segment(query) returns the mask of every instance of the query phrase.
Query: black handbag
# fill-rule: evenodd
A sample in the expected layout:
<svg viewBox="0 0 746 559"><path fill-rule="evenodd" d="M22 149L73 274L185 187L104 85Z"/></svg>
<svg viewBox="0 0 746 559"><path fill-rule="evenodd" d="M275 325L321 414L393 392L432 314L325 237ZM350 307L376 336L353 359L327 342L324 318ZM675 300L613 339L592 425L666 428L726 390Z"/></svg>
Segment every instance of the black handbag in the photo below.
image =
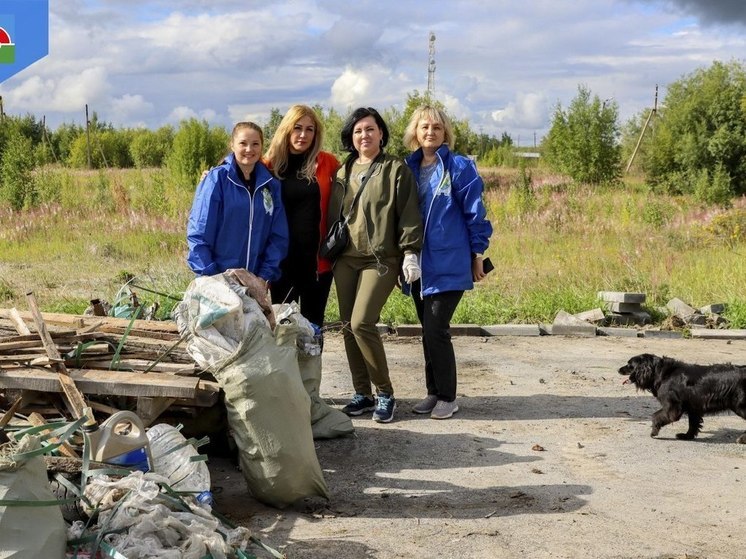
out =
<svg viewBox="0 0 746 559"><path fill-rule="evenodd" d="M333 261L341 255L349 243L349 231L348 222L354 207L362 192L368 180L373 174L379 162L377 157L369 169L352 201L347 217L342 215L342 208L340 208L340 218L329 227L327 234L320 244L319 255L324 258ZM351 168L352 159L350 159L350 164L346 166L346 172L345 183L349 185L349 175Z"/></svg>
<svg viewBox="0 0 746 559"><path fill-rule="evenodd" d="M333 261L342 253L349 243L349 230L346 219L341 219L334 222L329 229L326 237L322 240L319 252L320 256L329 260Z"/></svg>

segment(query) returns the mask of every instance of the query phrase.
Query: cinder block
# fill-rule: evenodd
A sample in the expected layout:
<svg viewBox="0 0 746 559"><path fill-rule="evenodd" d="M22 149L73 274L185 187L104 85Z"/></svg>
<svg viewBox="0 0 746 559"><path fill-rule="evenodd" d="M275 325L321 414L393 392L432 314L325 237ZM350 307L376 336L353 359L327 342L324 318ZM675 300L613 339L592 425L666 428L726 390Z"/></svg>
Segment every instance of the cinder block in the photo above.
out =
<svg viewBox="0 0 746 559"><path fill-rule="evenodd" d="M642 337L646 338L661 339L674 339L683 338L683 334L681 332L675 331L647 330L643 330L642 333Z"/></svg>
<svg viewBox="0 0 746 559"><path fill-rule="evenodd" d="M596 326L580 319L564 311L559 311L555 317L552 327L552 335L558 335L582 337L595 337L596 333Z"/></svg>
<svg viewBox="0 0 746 559"><path fill-rule="evenodd" d="M521 324L503 324L501 325L495 325L485 326L481 327L483 335L490 336L541 336L541 331L539 325Z"/></svg>
<svg viewBox="0 0 746 559"><path fill-rule="evenodd" d="M742 329L698 329L691 329L691 337L701 339L713 339L736 340L746 340L746 330Z"/></svg>
<svg viewBox="0 0 746 559"><path fill-rule="evenodd" d="M397 325L394 329L395 333L399 336L405 337L406 336L422 336L422 330L421 325L417 324L403 324Z"/></svg>
<svg viewBox="0 0 746 559"><path fill-rule="evenodd" d="M705 306L699 309L699 312L706 315L709 314L722 314L725 310L725 304L719 303L721 304L713 304Z"/></svg>
<svg viewBox="0 0 746 559"><path fill-rule="evenodd" d="M482 336L483 334L481 325L472 324L456 324L450 326L450 332L452 336Z"/></svg>
<svg viewBox="0 0 746 559"><path fill-rule="evenodd" d="M683 319L697 312L698 311L681 300L677 298L672 298L666 305L666 306L672 314L678 316Z"/></svg>
<svg viewBox="0 0 746 559"><path fill-rule="evenodd" d="M600 300L608 302L629 303L636 303L640 304L645 302L647 296L643 293L614 292L600 291L596 295Z"/></svg>
<svg viewBox="0 0 746 559"><path fill-rule="evenodd" d="M627 313L610 313L608 316L609 325L619 326L640 325L650 324L651 318L650 314L644 311L637 311L639 312Z"/></svg>
<svg viewBox="0 0 746 559"><path fill-rule="evenodd" d="M575 314L574 316L579 319L587 322L594 323L599 323L603 322L606 318L604 313L601 308L594 309Z"/></svg>
<svg viewBox="0 0 746 559"><path fill-rule="evenodd" d="M378 323L376 326L379 333L379 334L384 335L392 333L392 329L389 324L382 323Z"/></svg>
<svg viewBox="0 0 746 559"><path fill-rule="evenodd" d="M628 303L610 302L606 302L604 306L608 310L612 312L621 313L625 313L642 312L642 308L641 304L637 303Z"/></svg>
<svg viewBox="0 0 746 559"><path fill-rule="evenodd" d="M598 335L608 336L625 337L640 337L640 331L631 328L613 327L599 327L597 330Z"/></svg>

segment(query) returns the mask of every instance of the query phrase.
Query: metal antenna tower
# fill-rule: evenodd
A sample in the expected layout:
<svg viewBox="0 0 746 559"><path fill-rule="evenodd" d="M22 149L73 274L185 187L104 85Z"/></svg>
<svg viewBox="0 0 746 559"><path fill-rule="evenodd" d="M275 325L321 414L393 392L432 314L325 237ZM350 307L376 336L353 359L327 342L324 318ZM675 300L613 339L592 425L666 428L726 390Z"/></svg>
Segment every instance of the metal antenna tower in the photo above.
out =
<svg viewBox="0 0 746 559"><path fill-rule="evenodd" d="M431 95L434 91L434 82L436 66L435 61L435 34L431 31L429 35L429 51L428 74L428 79L427 90Z"/></svg>

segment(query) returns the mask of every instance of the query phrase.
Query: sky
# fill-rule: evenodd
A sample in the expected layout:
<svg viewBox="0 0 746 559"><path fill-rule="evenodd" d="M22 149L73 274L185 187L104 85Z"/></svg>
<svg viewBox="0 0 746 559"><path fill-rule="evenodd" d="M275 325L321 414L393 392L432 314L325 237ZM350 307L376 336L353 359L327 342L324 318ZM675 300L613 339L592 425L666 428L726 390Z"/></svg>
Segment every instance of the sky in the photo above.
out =
<svg viewBox="0 0 746 559"><path fill-rule="evenodd" d="M409 92L428 90L429 36L434 33L434 95L457 119L468 119L472 130L496 136L508 133L518 145L532 145L546 135L556 106L567 107L583 85L601 99L616 102L622 123L652 107L656 84L663 103L667 85L716 61L746 61L746 0L362 0L355 2L343 0L50 0L50 55L0 85L5 113L42 115L53 130L61 123L85 124L85 107L116 127L145 127L153 129L193 117L230 129L234 123L245 119L265 124L273 107L283 112L293 103L318 104L344 113L359 106L403 109Z"/></svg>

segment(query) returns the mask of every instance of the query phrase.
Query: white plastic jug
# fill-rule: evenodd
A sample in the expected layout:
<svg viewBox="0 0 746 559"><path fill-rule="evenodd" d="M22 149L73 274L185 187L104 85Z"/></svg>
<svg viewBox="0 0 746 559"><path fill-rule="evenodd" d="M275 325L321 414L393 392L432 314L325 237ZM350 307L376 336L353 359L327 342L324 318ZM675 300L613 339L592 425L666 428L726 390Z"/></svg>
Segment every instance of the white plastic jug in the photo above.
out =
<svg viewBox="0 0 746 559"><path fill-rule="evenodd" d="M86 428L90 443L86 449L90 460L137 469L146 472L150 470L152 466L149 440L141 420L134 412L124 410L113 414L99 426L94 425L91 429Z"/></svg>
<svg viewBox="0 0 746 559"><path fill-rule="evenodd" d="M169 424L161 423L149 428L147 434L150 441L150 447L153 459L152 465L155 472L169 479L169 485L176 491L192 492L198 494L210 491L210 474L206 461L192 461L191 458L199 455L198 449L187 443L185 438L177 428Z"/></svg>

